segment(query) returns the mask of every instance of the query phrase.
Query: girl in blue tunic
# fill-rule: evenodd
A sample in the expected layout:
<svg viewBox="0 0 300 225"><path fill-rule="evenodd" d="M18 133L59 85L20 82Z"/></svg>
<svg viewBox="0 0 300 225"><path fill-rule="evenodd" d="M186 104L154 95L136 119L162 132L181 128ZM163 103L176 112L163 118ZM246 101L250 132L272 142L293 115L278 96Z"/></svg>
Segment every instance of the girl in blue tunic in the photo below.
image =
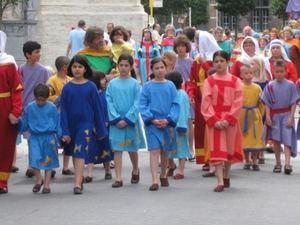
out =
<svg viewBox="0 0 300 225"><path fill-rule="evenodd" d="M122 54L118 59L117 67L120 73L120 77L113 79L109 84L106 92L106 96L108 108L108 113L110 126L109 131L109 136L111 147L114 152L114 158L116 179L112 186L114 188L123 186L121 174L122 170L122 158L123 152L128 152L132 163L133 168L132 172L131 183L135 184L139 183L140 175L138 164L138 155L137 151L141 148L145 148L145 144L139 118L138 103L140 95L140 83L135 79L131 78L130 73L133 67L133 57L128 54Z"/></svg>
<svg viewBox="0 0 300 225"><path fill-rule="evenodd" d="M151 61L151 69L152 69L154 78L146 83L142 91L139 103L140 112L145 124L145 131L147 139L148 150L150 151L150 166L152 177L152 186L148 189L152 191L158 190L158 176L159 156L161 156L161 169L160 178L161 186L165 187L169 186L168 177L167 179L166 173L169 156L169 151L177 150L177 144L175 128L180 112L179 97L175 86L172 82L165 79L166 69L166 63L160 58L156 58Z"/></svg>
<svg viewBox="0 0 300 225"><path fill-rule="evenodd" d="M93 170L94 164L98 164L103 163L105 168L105 177L103 178L107 179L105 180L112 179L112 177L110 169L110 161L113 160L113 154L110 147L109 141L109 137L107 135L104 139L100 140L98 140L95 146L89 149L87 157L85 161L86 161L88 172L88 176L85 177L85 182L87 183L92 182L93 178ZM106 85L107 83L106 76L102 71L98 70L93 70L93 76L89 80L93 82L96 86L98 90L99 97L101 101L104 112L98 116L104 118L107 129L109 124L106 97Z"/></svg>
<svg viewBox="0 0 300 225"><path fill-rule="evenodd" d="M39 83L34 88L35 101L33 101L27 105L23 114L16 122L18 131L29 131L30 135L29 148L29 166L33 169L36 179L36 183L32 190L35 193L39 192L42 186L44 185L42 193L46 194L50 193L50 181L52 169L59 167L58 152L58 141L61 137L60 117L55 105L48 101L49 93L49 88L47 85ZM40 170L45 170L45 177L43 181Z"/></svg>
<svg viewBox="0 0 300 225"><path fill-rule="evenodd" d="M97 141L96 136L101 141L107 134L104 117L98 116L103 114L104 109L103 108L98 93L98 91L95 84L88 80L88 78L93 76L93 73L85 57L81 55L75 55L72 59L68 67L68 75L74 78L63 87L61 98L61 121L63 140L65 142L70 146L73 156L75 172L75 186L73 190L74 194L82 194L83 186L82 184L84 179L83 175L85 162L89 150Z"/></svg>

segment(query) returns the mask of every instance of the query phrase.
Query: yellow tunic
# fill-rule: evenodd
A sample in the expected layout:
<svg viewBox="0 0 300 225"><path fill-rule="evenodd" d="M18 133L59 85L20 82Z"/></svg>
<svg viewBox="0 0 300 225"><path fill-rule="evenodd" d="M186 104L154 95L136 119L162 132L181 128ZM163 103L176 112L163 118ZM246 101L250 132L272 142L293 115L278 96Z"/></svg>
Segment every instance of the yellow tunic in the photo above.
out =
<svg viewBox="0 0 300 225"><path fill-rule="evenodd" d="M61 94L61 92L64 85L71 80L72 80L72 78L66 75L66 82L64 82L60 79L58 78L57 74L53 76L48 79L47 83L50 87L50 95L48 100L52 102L54 102L58 96L59 97Z"/></svg>
<svg viewBox="0 0 300 225"><path fill-rule="evenodd" d="M259 85L252 83L254 84L248 85L242 84L243 94L243 108L241 114L239 118L239 122L241 127L242 135L242 145L244 151L261 151L264 149L265 145L261 138L263 133L263 122L262 115L264 115L264 106L260 98L262 91Z"/></svg>
<svg viewBox="0 0 300 225"><path fill-rule="evenodd" d="M113 61L117 64L118 59L120 55L124 54L128 54L132 56L134 56L134 50L132 46L129 42L124 42L124 44L121 44L113 43L111 47L111 52L113 57ZM115 75L115 76L119 76L119 72L117 68L116 69L111 71L111 73Z"/></svg>

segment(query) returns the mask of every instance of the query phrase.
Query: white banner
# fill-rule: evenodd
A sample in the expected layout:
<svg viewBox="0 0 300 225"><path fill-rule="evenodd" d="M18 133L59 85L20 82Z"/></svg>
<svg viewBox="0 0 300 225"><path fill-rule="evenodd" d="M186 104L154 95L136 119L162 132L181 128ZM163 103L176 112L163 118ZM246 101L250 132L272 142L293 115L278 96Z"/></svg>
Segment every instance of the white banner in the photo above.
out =
<svg viewBox="0 0 300 225"><path fill-rule="evenodd" d="M154 5L152 6L158 8L159 7L163 7L163 0L154 0Z"/></svg>

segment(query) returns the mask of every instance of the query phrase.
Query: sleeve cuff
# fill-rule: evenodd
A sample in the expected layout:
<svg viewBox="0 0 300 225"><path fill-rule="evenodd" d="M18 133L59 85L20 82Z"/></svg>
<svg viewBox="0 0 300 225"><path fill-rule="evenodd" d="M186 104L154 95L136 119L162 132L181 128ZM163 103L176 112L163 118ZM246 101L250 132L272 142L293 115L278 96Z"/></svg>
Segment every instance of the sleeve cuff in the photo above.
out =
<svg viewBox="0 0 300 225"><path fill-rule="evenodd" d="M231 125L235 125L237 123L237 119L234 117L230 115L226 115L225 118L225 120L229 122Z"/></svg>
<svg viewBox="0 0 300 225"><path fill-rule="evenodd" d="M134 123L127 118L125 117L122 119L129 125L133 127L135 126L135 123Z"/></svg>
<svg viewBox="0 0 300 225"><path fill-rule="evenodd" d="M172 119L168 118L166 119L168 120L170 125L173 127L177 126L176 125L176 124Z"/></svg>
<svg viewBox="0 0 300 225"><path fill-rule="evenodd" d="M219 120L217 116L213 115L215 116L213 116L206 121L206 124L210 127L211 127Z"/></svg>
<svg viewBox="0 0 300 225"><path fill-rule="evenodd" d="M152 117L154 116L147 118L149 119L144 120L145 125L147 126L151 125L151 121L156 118Z"/></svg>
<svg viewBox="0 0 300 225"><path fill-rule="evenodd" d="M115 119L110 121L111 126L112 125L114 125L123 119L120 117L119 117Z"/></svg>
<svg viewBox="0 0 300 225"><path fill-rule="evenodd" d="M177 127L176 130L178 132L187 132L187 128L179 127Z"/></svg>

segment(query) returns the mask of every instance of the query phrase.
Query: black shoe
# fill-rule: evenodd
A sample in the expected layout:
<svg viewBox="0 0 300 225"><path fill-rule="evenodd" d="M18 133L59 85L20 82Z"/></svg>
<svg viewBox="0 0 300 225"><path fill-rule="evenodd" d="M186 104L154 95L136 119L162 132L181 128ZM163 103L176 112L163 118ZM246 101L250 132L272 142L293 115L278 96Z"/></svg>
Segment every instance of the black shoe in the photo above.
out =
<svg viewBox="0 0 300 225"><path fill-rule="evenodd" d="M0 188L0 194L4 194L8 193L8 188L6 187L2 188Z"/></svg>
<svg viewBox="0 0 300 225"><path fill-rule="evenodd" d="M33 171L34 170L30 168L29 170L28 168L25 174L28 178L34 177L35 175Z"/></svg>
<svg viewBox="0 0 300 225"><path fill-rule="evenodd" d="M15 166L12 166L12 168L11 172L14 173L18 172L19 170L19 168Z"/></svg>
<svg viewBox="0 0 300 225"><path fill-rule="evenodd" d="M56 173L55 169L54 171L53 169L51 172L51 178L54 178Z"/></svg>

